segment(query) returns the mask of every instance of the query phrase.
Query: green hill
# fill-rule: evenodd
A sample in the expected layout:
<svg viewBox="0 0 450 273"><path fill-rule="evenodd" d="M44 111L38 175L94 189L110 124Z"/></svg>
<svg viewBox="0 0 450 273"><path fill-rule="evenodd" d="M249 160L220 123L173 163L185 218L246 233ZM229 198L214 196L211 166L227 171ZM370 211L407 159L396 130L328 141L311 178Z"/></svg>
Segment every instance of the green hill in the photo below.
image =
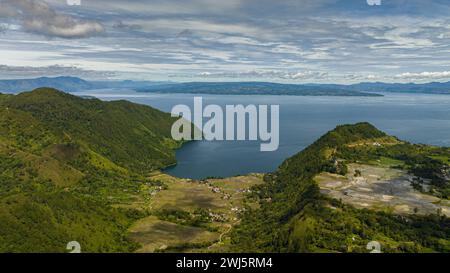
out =
<svg viewBox="0 0 450 273"><path fill-rule="evenodd" d="M2 104L2 111L12 112L16 115L28 116L33 122L40 123L35 126L42 126L48 136L44 139L37 139L35 145L44 145L70 143L72 139L82 146L92 150L123 167L128 167L143 173L174 163L175 159L172 149L179 145L173 141L170 134L171 126L174 120L169 115L154 109L125 101L103 102L96 99L84 99L51 89L38 89L34 91L8 97ZM9 125L29 127L27 122L10 122ZM23 140L28 142L27 144L33 146L34 133L30 132L31 137Z"/></svg>
<svg viewBox="0 0 450 273"><path fill-rule="evenodd" d="M140 213L131 209L120 208L117 204L126 204L139 196L139 187L148 184L145 175L154 170L175 163L174 149L181 145L170 138L170 130L173 120L170 115L148 107L123 101L105 102L95 99L84 99L55 90L46 88L16 95L0 95L0 252L64 252L67 243L74 240L80 242L85 252L112 252L133 250L136 246L126 239L126 230Z"/></svg>
<svg viewBox="0 0 450 273"><path fill-rule="evenodd" d="M148 107L123 101L105 102L95 99L84 99L52 89L45 88L17 95L0 95L0 252L66 252L67 242L79 241L83 252L129 252L137 250L139 246L130 240L129 229L135 221L149 215L148 209L153 200L152 194L167 187L163 182L148 178L149 173L175 162L174 150L182 144L171 139L170 130L174 120L170 115ZM450 194L450 149L406 143L385 134L368 123L345 125L332 130L306 149L284 162L276 172L265 176L265 183L254 188L252 196L261 206L246 209L239 225L232 230L232 250L242 252L365 252L367 243L374 240L381 242L384 252L450 252L450 220L438 212L429 216L413 215L400 215L381 210L357 209L348 204L324 195L315 179L320 173L343 174L348 172L350 164L361 163L394 164L419 178L413 186L420 191L448 201Z"/></svg>
<svg viewBox="0 0 450 273"><path fill-rule="evenodd" d="M432 164L428 164L431 154L450 154L448 149L408 144L389 136L367 123L340 126L326 134L308 148L284 162L276 172L265 176L266 184L255 189L260 202L260 209L249 210L244 216L242 222L233 232L233 241L236 251L253 252L366 252L367 243L375 240L382 244L384 252L420 252L435 251L446 252L450 251L450 222L448 218L438 215L423 216L413 215L409 216L392 214L387 212L364 209L357 209L322 194L313 177L324 171L335 173L346 172L346 164L352 162L363 162L385 156L405 161L411 172L415 172L418 166L422 166L429 173L435 173L429 169L436 165L437 161ZM378 141L390 143L381 147L374 145L366 145Z"/></svg>
<svg viewBox="0 0 450 273"><path fill-rule="evenodd" d="M95 83L86 81L82 79L74 77L64 76L59 77L45 77L26 79L22 79L0 80L0 90L4 92L20 92L24 90L32 90L41 87L45 87L54 88L67 91L68 92L74 92L84 90L92 89L97 87ZM100 88L103 86L97 86Z"/></svg>

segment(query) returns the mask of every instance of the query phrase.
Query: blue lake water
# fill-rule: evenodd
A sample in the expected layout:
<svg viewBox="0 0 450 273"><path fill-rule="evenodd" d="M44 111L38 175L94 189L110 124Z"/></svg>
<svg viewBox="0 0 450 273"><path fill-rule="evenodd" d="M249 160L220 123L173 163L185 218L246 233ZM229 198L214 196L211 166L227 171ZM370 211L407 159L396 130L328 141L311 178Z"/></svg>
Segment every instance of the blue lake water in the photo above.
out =
<svg viewBox="0 0 450 273"><path fill-rule="evenodd" d="M284 160L305 148L325 133L338 125L366 121L370 122L383 131L407 141L442 146L450 146L450 95L398 94L387 94L383 97L346 97L242 96L202 95L204 104L217 104L223 106L229 104L252 104L259 105L276 104L280 105L280 145L278 150L274 152L260 152L260 142L240 141L231 141L215 142L201 141L189 143L177 152L178 165L165 171L174 176L199 179L211 176L218 176L225 177L254 172L270 172L275 170ZM193 107L193 98L201 95L183 94L143 94L128 90L96 90L76 94L94 96L104 100L113 100L124 99L134 102L148 105L169 113L174 105L185 104Z"/></svg>

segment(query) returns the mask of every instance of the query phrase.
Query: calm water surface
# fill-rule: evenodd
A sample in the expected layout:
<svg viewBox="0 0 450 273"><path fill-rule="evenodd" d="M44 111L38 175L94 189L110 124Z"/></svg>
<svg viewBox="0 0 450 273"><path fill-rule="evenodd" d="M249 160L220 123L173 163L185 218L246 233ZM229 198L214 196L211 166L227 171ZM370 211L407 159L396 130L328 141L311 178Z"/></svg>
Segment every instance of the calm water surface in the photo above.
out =
<svg viewBox="0 0 450 273"><path fill-rule="evenodd" d="M370 122L385 132L411 142L445 146L450 146L450 96L440 95L384 94L386 97L341 97L243 96L202 95L204 104L217 104L223 106L227 104L280 104L280 146L276 152L260 152L260 143L244 141L236 142L211 142L203 141L189 143L177 152L178 165L165 171L178 177L195 178L204 178L210 176L219 176L224 177L255 172L268 172L273 171L287 158L300 151L312 143L329 130L333 129L336 125L366 121ZM104 100L113 100L124 99L141 104L145 104L170 113L173 106L179 104L185 104L193 107L193 98L201 95L183 94L147 94L137 93L131 90L116 90L107 89L84 92L76 94L94 96Z"/></svg>

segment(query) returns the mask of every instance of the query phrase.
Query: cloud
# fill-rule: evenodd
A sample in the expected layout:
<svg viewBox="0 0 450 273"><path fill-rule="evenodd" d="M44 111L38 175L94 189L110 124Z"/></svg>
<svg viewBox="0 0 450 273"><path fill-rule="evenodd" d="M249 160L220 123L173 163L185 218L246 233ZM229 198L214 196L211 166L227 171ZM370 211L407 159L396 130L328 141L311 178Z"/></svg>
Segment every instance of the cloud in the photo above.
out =
<svg viewBox="0 0 450 273"><path fill-rule="evenodd" d="M26 78L39 77L44 75L50 77L61 76L65 76L69 75L83 78L96 79L101 79L114 77L116 73L110 72L88 70L80 68L73 66L66 66L56 65L36 67L32 66L16 66L0 65L0 78L5 79L22 78Z"/></svg>
<svg viewBox="0 0 450 273"><path fill-rule="evenodd" d="M83 38L97 35L105 31L100 23L93 21L77 19L71 16L58 13L54 10L45 2L41 0L0 0L0 18L5 18L17 23L26 31L51 37L68 38Z"/></svg>
<svg viewBox="0 0 450 273"><path fill-rule="evenodd" d="M207 78L265 78L287 80L314 80L326 78L329 74L324 72L308 71L291 71L269 70L253 70L255 71L233 72L202 72L196 75L197 76Z"/></svg>
<svg viewBox="0 0 450 273"><path fill-rule="evenodd" d="M3 64L19 67L24 66L42 66L56 64L74 65L92 70L115 71L123 80L128 77L161 80L175 77L179 80L231 79L317 82L398 81L416 79L434 79L442 76L441 72L421 72L426 71L449 71L450 27L448 0L417 0L383 1L383 5L375 8L367 5L364 0L353 1L343 0L233 0L223 1L199 0L83 0L79 7L66 6L66 0L0 0L0 56ZM79 38L95 36L99 36L91 39L47 39L47 37ZM7 36L1 33L1 26L8 27ZM109 35L98 35L107 30Z"/></svg>
<svg viewBox="0 0 450 273"><path fill-rule="evenodd" d="M412 80L425 80L442 79L446 79L450 78L450 71L443 71L441 72L429 72L411 73L409 72L396 75L395 78L399 79Z"/></svg>
<svg viewBox="0 0 450 273"><path fill-rule="evenodd" d="M137 31L142 29L142 26L137 24L129 24L125 23L121 20L120 20L114 24L113 27L113 28L121 30L132 31Z"/></svg>
<svg viewBox="0 0 450 273"><path fill-rule="evenodd" d="M4 24L0 24L0 34L5 33L8 28L8 26Z"/></svg>
<svg viewBox="0 0 450 273"><path fill-rule="evenodd" d="M183 30L177 34L177 38L183 38L190 37L194 36L194 32L188 29L185 29Z"/></svg>

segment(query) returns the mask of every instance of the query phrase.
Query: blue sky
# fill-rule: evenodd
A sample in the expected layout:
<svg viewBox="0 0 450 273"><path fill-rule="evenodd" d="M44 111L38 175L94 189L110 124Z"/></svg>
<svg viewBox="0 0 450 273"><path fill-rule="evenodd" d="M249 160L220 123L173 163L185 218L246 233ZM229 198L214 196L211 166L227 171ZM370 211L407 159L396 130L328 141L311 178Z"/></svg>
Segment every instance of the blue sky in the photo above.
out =
<svg viewBox="0 0 450 273"><path fill-rule="evenodd" d="M409 82L450 81L450 0L382 0L381 6L369 6L366 0L229 0L224 1L206 0L81 0L81 6L68 6L66 0L0 0L0 78L25 78L43 76L73 75L89 79L116 79L194 81L266 81L300 83L348 83L368 81Z"/></svg>

